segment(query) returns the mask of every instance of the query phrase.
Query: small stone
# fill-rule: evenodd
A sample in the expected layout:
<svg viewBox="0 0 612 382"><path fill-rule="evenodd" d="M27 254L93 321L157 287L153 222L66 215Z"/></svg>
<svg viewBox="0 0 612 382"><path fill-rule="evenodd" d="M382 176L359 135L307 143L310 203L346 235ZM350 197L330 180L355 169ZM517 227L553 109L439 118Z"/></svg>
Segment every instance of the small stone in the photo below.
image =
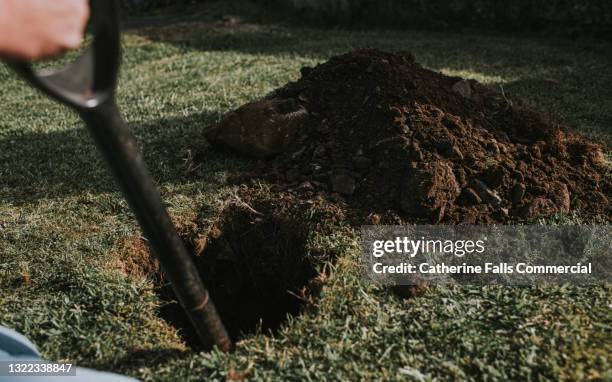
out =
<svg viewBox="0 0 612 382"><path fill-rule="evenodd" d="M499 165L495 165L486 169L486 170L481 173L481 179L491 188L495 189L503 185L504 181L507 177L508 171L503 166Z"/></svg>
<svg viewBox="0 0 612 382"><path fill-rule="evenodd" d="M210 237L214 239L218 239L222 234L222 232L218 227L214 226L216 227L212 227L209 233Z"/></svg>
<svg viewBox="0 0 612 382"><path fill-rule="evenodd" d="M495 156L496 156L500 155L500 151L499 147L496 142L492 142L494 141L487 143L486 147L489 152Z"/></svg>
<svg viewBox="0 0 612 382"><path fill-rule="evenodd" d="M194 241L194 251L195 255L199 257L199 256L203 255L206 248L208 244L208 237L205 235L199 235Z"/></svg>
<svg viewBox="0 0 612 382"><path fill-rule="evenodd" d="M541 159L542 156L541 151L539 146L534 145L534 146L531 147L531 153L534 158Z"/></svg>
<svg viewBox="0 0 612 382"><path fill-rule="evenodd" d="M511 191L512 202L516 205L521 203L525 194L526 190L526 186L522 183L516 183L513 187Z"/></svg>
<svg viewBox="0 0 612 382"><path fill-rule="evenodd" d="M492 191L491 190L491 194L489 196L489 203L494 206L500 206L503 200L502 199L496 192Z"/></svg>
<svg viewBox="0 0 612 382"><path fill-rule="evenodd" d="M348 174L343 172L339 172L341 173L336 173L332 174L331 178L331 182L333 191L345 195L352 195L356 188L356 183L354 178Z"/></svg>
<svg viewBox="0 0 612 382"><path fill-rule="evenodd" d="M472 187L485 202L494 206L498 206L502 203L502 198L494 191L489 188L486 184L481 181L477 179L472 179L471 184Z"/></svg>
<svg viewBox="0 0 612 382"><path fill-rule="evenodd" d="M464 156L460 149L456 146L453 146L452 149L452 153L454 157L460 160L463 160L464 158Z"/></svg>
<svg viewBox="0 0 612 382"><path fill-rule="evenodd" d="M379 214L375 213L371 213L369 216L370 223L373 225L377 225L380 224L381 220L381 216Z"/></svg>

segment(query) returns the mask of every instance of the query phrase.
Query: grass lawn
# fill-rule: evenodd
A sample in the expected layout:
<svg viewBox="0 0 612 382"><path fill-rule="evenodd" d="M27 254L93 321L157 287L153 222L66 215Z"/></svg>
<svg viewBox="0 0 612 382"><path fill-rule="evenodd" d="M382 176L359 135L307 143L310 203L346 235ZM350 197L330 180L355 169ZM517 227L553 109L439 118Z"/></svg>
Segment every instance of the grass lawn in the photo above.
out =
<svg viewBox="0 0 612 382"><path fill-rule="evenodd" d="M422 297L402 301L386 289L363 284L358 267L359 249L356 235L337 234L326 238L328 246L341 248L341 254L324 279L324 286L313 307L291 319L274 336L263 333L247 335L232 354L193 352L184 345L176 330L156 315L160 304L151 278L124 272L130 261L125 244L139 234L136 221L106 170L82 123L75 115L30 89L4 66L0 71L0 323L27 335L49 360L71 359L81 366L116 371L147 380L251 379L256 380L539 380L612 380L612 291L611 287L432 287ZM213 2L202 16L186 18L197 21L128 30L124 36L124 61L117 102L138 140L174 220L182 224L213 217L232 190L225 182L226 176L248 166L248 161L212 150L202 138L202 129L227 111L299 77L299 67L323 62L332 55L365 45L393 51L411 51L425 67L503 87L507 95L523 98L554 115L555 119L607 146L608 156L612 145L612 43L597 40L513 36L487 33L396 31L352 31L293 26L263 17L256 8L241 9ZM218 16L230 13L242 15L239 23L220 22Z"/></svg>

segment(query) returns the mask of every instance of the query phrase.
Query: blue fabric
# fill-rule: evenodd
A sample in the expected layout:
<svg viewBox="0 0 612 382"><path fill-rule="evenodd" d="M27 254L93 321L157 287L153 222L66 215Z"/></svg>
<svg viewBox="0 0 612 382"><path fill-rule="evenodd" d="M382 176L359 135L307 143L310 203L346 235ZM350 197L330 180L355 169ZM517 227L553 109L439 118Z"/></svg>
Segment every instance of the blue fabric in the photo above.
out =
<svg viewBox="0 0 612 382"><path fill-rule="evenodd" d="M20 362L30 360L41 360L40 356L35 346L26 337L10 329L0 326L0 361L11 361ZM57 381L80 382L134 382L137 380L124 376L111 373L101 372L89 369L76 367L76 376L42 376L38 377L20 376L16 377L0 376L0 382L53 382Z"/></svg>
<svg viewBox="0 0 612 382"><path fill-rule="evenodd" d="M0 326L0 360L4 352L4 355L21 356L29 356L38 358L40 356L34 344L33 344L24 336L10 329Z"/></svg>

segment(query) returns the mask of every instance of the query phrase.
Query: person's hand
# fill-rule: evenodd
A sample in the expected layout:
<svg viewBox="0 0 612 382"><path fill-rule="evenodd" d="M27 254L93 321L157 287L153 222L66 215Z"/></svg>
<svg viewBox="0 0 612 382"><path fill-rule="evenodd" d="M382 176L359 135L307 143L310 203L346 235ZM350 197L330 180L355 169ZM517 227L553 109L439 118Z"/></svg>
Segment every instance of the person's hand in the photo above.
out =
<svg viewBox="0 0 612 382"><path fill-rule="evenodd" d="M89 16L89 0L0 0L0 56L7 58L26 60L30 61L54 56L79 46L82 41L84 32Z"/></svg>

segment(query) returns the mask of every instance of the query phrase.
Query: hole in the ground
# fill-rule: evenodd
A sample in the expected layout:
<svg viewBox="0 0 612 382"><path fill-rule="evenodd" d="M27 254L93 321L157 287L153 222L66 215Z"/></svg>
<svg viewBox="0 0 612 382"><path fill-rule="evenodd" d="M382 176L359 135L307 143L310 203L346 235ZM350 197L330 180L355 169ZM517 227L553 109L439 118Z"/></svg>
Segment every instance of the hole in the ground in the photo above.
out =
<svg viewBox="0 0 612 382"><path fill-rule="evenodd" d="M217 224L212 228L202 245L203 238L198 245L192 245L195 260L203 280L232 339L236 340L247 334L261 330L265 333L277 330L289 315L298 315L308 294L311 282L318 274L306 249L308 234L307 226L293 217L271 213L261 214L240 206L232 205L225 210ZM184 312L176 300L170 285L166 284L159 289L161 298L168 302L161 309L160 315L178 329L189 346L200 348L197 338Z"/></svg>

